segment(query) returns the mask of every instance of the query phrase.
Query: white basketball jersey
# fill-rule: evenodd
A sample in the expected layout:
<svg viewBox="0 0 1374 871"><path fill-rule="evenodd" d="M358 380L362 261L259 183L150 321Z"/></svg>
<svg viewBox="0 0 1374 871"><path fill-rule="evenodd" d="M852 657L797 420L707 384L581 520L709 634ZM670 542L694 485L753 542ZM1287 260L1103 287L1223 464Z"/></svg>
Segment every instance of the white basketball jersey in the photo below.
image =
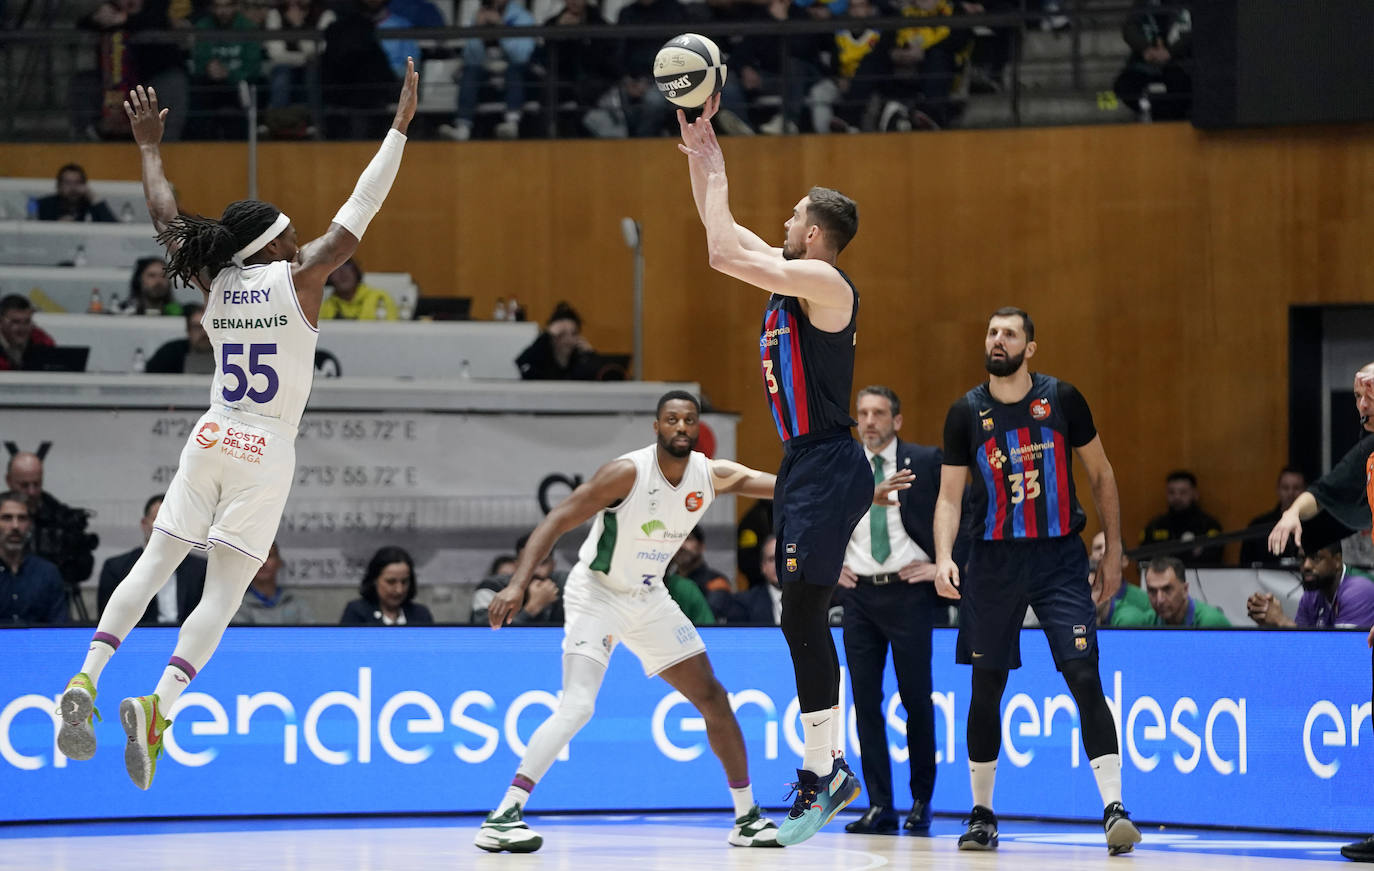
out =
<svg viewBox="0 0 1374 871"><path fill-rule="evenodd" d="M222 269L212 280L203 323L213 346L216 363L211 399L212 406L226 407L298 425L312 386L318 330L309 324L299 306L291 274L291 261L283 261Z"/></svg>
<svg viewBox="0 0 1374 871"><path fill-rule="evenodd" d="M621 456L636 464L636 480L628 496L617 505L599 512L588 536L579 550L579 568L585 569L597 580L615 590L629 592L662 583L667 564L679 549L682 542L698 523L715 496L707 456L695 451L691 453L681 482L675 488L667 482L658 466L655 444Z"/></svg>

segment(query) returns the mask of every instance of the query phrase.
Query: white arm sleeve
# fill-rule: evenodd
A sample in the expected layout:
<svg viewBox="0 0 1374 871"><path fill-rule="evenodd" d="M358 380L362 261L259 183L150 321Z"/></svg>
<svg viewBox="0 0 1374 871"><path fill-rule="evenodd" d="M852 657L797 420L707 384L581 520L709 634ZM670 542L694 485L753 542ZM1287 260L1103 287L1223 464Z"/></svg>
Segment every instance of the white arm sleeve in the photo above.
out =
<svg viewBox="0 0 1374 871"><path fill-rule="evenodd" d="M393 128L389 130L379 150L360 177L352 194L332 220L347 229L356 237L361 239L369 223L377 213L390 190L400 165L406 136Z"/></svg>

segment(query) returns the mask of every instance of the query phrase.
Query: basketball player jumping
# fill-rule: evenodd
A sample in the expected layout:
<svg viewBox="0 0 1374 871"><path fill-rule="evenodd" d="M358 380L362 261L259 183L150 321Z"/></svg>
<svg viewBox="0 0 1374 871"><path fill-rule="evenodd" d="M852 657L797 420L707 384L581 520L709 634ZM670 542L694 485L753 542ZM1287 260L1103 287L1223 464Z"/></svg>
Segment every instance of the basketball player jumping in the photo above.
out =
<svg viewBox="0 0 1374 871"><path fill-rule="evenodd" d="M873 477L861 445L851 435L850 406L859 297L851 281L836 265L836 258L858 230L856 203L837 191L815 186L796 205L785 223L786 237L780 249L735 222L730 212L724 159L710 122L719 105L719 95L707 101L700 118L689 124L680 110L681 150L687 155L693 196L707 235L710 265L718 271L769 292L760 339L762 375L768 401L785 450L773 499L778 571L783 592L781 627L791 651L804 734L804 754L796 786L796 800L779 832L779 842L792 845L810 837L860 794L860 784L840 754L839 665L827 618L831 597L839 578L850 535L875 498Z"/></svg>
<svg viewBox="0 0 1374 871"><path fill-rule="evenodd" d="M967 738L973 801L967 831L958 840L960 850L993 850L998 846L997 819L992 809L992 794L1001 741L1000 703L1010 671L1020 666L1019 633L1028 605L1033 607L1048 640L1053 658L1077 705L1083 741L1104 806L1104 828L1110 854L1130 852L1141 837L1121 802L1121 771L1117 732L1099 680L1096 610L1081 533L1086 519L1075 493L1072 464L1075 454L1085 467L1108 548L1100 563L1099 602L1112 598L1121 583L1120 524L1117 485L1085 399L1072 385L1027 369L1036 349L1033 321L1024 310L1007 307L992 314L985 337L985 366L991 378L956 401L948 412L944 430L944 458L934 526L937 593L961 601L956 661L973 667ZM975 470L971 493L972 547L964 579L952 555L971 467Z"/></svg>
<svg viewBox="0 0 1374 871"><path fill-rule="evenodd" d="M487 852L534 852L543 841L523 820L523 809L533 789L571 739L589 721L613 649L622 641L639 659L647 676L659 675L702 712L710 745L725 769L737 819L727 843L747 847L780 847L776 825L762 815L751 790L744 741L726 692L714 675L701 638L662 583L665 568L718 493L737 493L763 499L773 494L774 477L729 461L713 460L694 450L699 433L699 405L694 395L674 390L660 398L653 427L657 442L606 464L544 518L532 533L509 584L492 600L487 613L493 629L508 624L522 606L534 569L548 556L559 537L596 517L566 584L562 693L555 713L535 731L505 797L479 828L474 844Z"/></svg>
<svg viewBox="0 0 1374 871"><path fill-rule="evenodd" d="M156 92L139 86L124 104L141 155L144 189L158 240L168 248L168 271L206 292L204 324L214 348L216 363L209 410L199 419L180 456L179 467L159 511L148 546L107 604L79 673L68 684L60 700L58 746L70 759L89 760L97 747L92 721L97 684L105 664L192 547L209 550L204 596L180 629L176 647L152 695L123 699L119 716L128 738L125 757L128 774L140 789L150 787L176 700L209 659L273 541L294 475L296 429L311 388L318 319L326 277L353 254L370 221L378 212L396 175L416 103L418 76L409 60L391 131L324 235L300 248L290 218L270 203L252 200L230 203L219 220L179 213L158 152L168 109L159 109Z"/></svg>

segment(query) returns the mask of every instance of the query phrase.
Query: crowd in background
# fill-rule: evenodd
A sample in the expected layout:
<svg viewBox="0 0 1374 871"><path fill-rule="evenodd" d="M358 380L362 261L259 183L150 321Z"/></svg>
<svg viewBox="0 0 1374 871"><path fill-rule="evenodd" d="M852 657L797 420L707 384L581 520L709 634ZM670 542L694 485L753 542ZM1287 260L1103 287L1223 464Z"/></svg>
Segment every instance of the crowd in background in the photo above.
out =
<svg viewBox="0 0 1374 871"><path fill-rule="evenodd" d="M547 133L545 94L556 95L555 132L564 137L658 136L674 131L673 109L652 81L653 58L666 37L604 38L581 34L566 39L519 37L527 26L656 25L677 33L713 23L776 23L778 32L719 39L729 69L717 126L727 134L938 129L958 124L969 94L1002 92L1023 25L957 26L968 15L1025 12L1046 31L1070 27L1056 0L600 0L335 0L102 0L81 18L80 26L103 35L95 70L73 84L74 127L88 136L127 137L120 96L138 82L155 86L164 106L172 106L165 139L242 139L247 135L249 86L256 88L260 134L280 138L370 138L385 128L404 59L449 60L457 97L431 120L419 119L415 134L466 140L475 136L508 139ZM1137 0L1122 29L1126 63L1113 88L1123 104L1143 118L1185 119L1191 102L1190 13L1167 8L1158 0ZM493 27L511 33L494 39L432 40L388 36L388 31L449 26ZM122 37L153 30L185 30L185 38L172 42L133 42ZM836 21L835 30L782 36L790 22ZM877 29L864 22L881 17L911 18L909 27ZM195 39L197 31L242 31L243 40ZM317 32L316 39L275 38L274 32Z"/></svg>

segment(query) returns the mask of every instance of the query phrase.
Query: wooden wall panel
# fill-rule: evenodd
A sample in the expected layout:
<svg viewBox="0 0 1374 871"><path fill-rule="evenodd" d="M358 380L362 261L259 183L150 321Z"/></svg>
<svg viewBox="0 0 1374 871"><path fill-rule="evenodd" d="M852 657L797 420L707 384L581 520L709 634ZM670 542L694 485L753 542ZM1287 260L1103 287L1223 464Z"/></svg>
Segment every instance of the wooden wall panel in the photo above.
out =
<svg viewBox="0 0 1374 871"><path fill-rule="evenodd" d="M911 135L733 139L725 142L735 217L770 240L779 240L790 208L813 182L838 187L861 203L861 231L841 260L862 291L857 385L886 382L904 397L907 438L937 443L948 405L981 377L981 339L987 313L1001 304L1020 304L1034 314L1039 334L1038 367L1076 383L1088 397L1120 481L1128 540L1162 505L1162 477L1173 466L1191 467L1200 475L1205 506L1232 527L1271 505L1275 471L1286 461L1286 309L1291 303L1369 301L1374 280L1374 134L1362 128L1203 134L1181 124ZM610 351L631 349L631 260L618 229L624 215L642 221L646 256L646 375L699 380L716 406L741 412L740 458L770 469L781 455L760 391L755 344L763 294L710 272L680 153L668 139L618 142L413 143L387 205L358 254L367 269L411 271L426 292L471 295L480 318L499 296L517 295L539 319L561 298L582 310L592 342ZM322 230L374 150L370 143L263 145L258 191L291 213L304 235ZM238 145L181 144L164 148L168 170L187 207L212 213L245 191L245 151ZM0 151L0 172L47 176L68 158L84 164L94 178L137 178L139 156L130 145L10 146Z"/></svg>

